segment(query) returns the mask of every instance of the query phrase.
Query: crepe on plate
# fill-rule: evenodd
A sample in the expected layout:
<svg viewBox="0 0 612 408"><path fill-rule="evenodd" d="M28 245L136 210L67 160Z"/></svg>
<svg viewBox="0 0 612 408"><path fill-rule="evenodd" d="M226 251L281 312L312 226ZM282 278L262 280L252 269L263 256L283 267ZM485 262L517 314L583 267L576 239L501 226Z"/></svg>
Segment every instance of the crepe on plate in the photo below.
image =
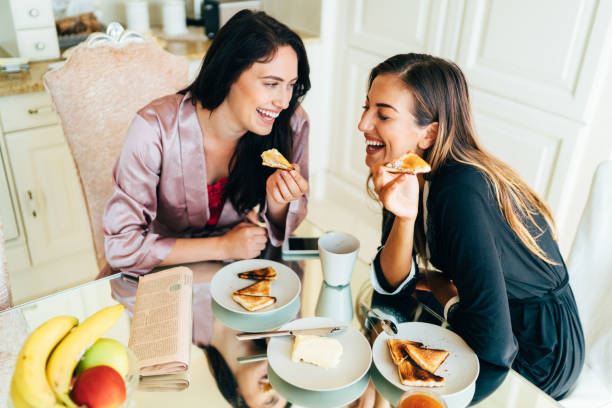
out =
<svg viewBox="0 0 612 408"><path fill-rule="evenodd" d="M262 164L265 166L286 170L290 170L289 171L294 169L293 165L276 149L274 148L265 151L261 154L262 160Z"/></svg>
<svg viewBox="0 0 612 408"><path fill-rule="evenodd" d="M439 387L444 385L445 381L443 377L435 375L435 372L449 355L449 351L443 350L426 348L422 343L408 340L394 339L388 339L387 343L392 360L397 367L400 381L403 385L429 387Z"/></svg>
<svg viewBox="0 0 612 408"><path fill-rule="evenodd" d="M413 173L411 174L426 173L432 170L431 169L430 165L418 155L412 152L409 152L404 154L398 158L389 162L385 164L385 166L389 172L396 173Z"/></svg>
<svg viewBox="0 0 612 408"><path fill-rule="evenodd" d="M236 291L234 293L243 295L260 296L270 296L270 288L271 288L269 280L260 280L255 283L244 288Z"/></svg>
<svg viewBox="0 0 612 408"><path fill-rule="evenodd" d="M238 273L238 277L243 279L266 280L276 280L277 274L275 270L271 267L267 267L265 268L261 268L249 271Z"/></svg>
<svg viewBox="0 0 612 408"><path fill-rule="evenodd" d="M236 293L232 293L232 299L239 304L244 308L249 311L253 312L259 310L268 306L276 302L276 297L268 296L260 296L244 295Z"/></svg>

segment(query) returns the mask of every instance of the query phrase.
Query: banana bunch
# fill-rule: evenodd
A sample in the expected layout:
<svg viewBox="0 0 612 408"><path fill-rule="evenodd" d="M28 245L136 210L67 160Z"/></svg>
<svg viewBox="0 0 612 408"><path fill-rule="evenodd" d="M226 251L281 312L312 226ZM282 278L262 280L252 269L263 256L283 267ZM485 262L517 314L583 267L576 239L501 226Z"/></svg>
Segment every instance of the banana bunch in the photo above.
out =
<svg viewBox="0 0 612 408"><path fill-rule="evenodd" d="M10 393L14 408L76 407L68 395L73 372L83 351L104 334L120 317L124 309L124 305L118 304L100 310L77 326L79 320L70 316L59 316L48 320L30 334L19 353L12 379Z"/></svg>

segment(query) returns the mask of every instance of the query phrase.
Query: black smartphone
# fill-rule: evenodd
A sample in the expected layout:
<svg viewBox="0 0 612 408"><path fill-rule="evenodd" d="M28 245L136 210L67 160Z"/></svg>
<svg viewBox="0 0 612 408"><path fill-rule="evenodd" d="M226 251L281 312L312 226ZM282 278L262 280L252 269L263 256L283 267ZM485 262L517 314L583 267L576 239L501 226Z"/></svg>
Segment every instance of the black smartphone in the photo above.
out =
<svg viewBox="0 0 612 408"><path fill-rule="evenodd" d="M294 256L305 255L307 256L318 255L318 237L290 237L283 242L282 251L284 255Z"/></svg>

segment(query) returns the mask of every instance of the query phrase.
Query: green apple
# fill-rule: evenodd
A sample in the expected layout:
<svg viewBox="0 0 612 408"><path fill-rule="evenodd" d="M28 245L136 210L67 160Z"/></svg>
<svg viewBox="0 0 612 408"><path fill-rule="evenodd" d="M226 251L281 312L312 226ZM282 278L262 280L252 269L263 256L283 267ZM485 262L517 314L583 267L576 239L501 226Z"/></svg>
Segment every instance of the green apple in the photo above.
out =
<svg viewBox="0 0 612 408"><path fill-rule="evenodd" d="M112 367L123 377L127 374L129 365L128 360L128 356L124 345L118 341L106 338L100 338L90 347L86 350L75 370L75 376L77 376L82 372L92 367L104 365Z"/></svg>

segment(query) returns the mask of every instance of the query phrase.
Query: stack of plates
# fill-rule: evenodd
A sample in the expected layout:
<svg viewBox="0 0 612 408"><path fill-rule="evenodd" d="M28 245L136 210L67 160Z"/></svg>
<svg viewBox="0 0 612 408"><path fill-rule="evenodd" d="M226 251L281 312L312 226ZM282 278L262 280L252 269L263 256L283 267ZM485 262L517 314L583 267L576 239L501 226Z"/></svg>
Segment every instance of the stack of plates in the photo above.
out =
<svg viewBox="0 0 612 408"><path fill-rule="evenodd" d="M270 340L267 351L268 361L268 377L273 388L282 396L289 401L299 406L325 408L345 405L355 400L363 394L369 382L369 373L372 357L371 348L366 338L356 329L349 326L345 331L332 336L342 344L343 352L341 359L337 366L328 369L301 362L295 362L290 359L294 340L293 336L276 337ZM289 329L303 329L344 325L344 323L330 319L319 317L313 317L293 321L281 327L282 330Z"/></svg>
<svg viewBox="0 0 612 408"><path fill-rule="evenodd" d="M451 331L436 325L420 322L407 322L398 325L398 334L392 338L422 342L427 348L444 349L451 353L438 369L435 374L446 378L444 387L428 388L442 396L449 408L464 407L470 403L475 391L475 384L479 371L479 363L476 355L460 336ZM400 383L397 368L390 357L386 339L391 337L383 332L377 338L372 348L374 366L371 371L373 383L380 394L392 404L396 405L401 395L404 391L422 388L418 387L406 386Z"/></svg>
<svg viewBox="0 0 612 408"><path fill-rule="evenodd" d="M295 318L300 308L300 298L301 286L300 279L294 271L285 265L277 262L261 259L234 262L224 267L217 272L211 282L212 309L215 317L228 326L239 331L252 332L267 331L275 329ZM271 266L277 272L277 279L271 282L271 296L278 298L275 303L257 311L251 312L245 309L232 299L232 294L237 290L256 282L254 280L238 278L238 273Z"/></svg>

